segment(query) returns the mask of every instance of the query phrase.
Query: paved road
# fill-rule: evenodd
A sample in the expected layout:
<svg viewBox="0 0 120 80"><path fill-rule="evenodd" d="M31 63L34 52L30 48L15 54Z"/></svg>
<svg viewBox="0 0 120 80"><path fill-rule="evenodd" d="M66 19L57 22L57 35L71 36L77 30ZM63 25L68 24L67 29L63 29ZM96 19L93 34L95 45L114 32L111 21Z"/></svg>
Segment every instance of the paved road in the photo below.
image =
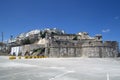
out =
<svg viewBox="0 0 120 80"><path fill-rule="evenodd" d="M8 57L0 56L0 80L120 80L120 59L107 58L103 59L97 58L53 58L35 59L23 59L9 60Z"/></svg>

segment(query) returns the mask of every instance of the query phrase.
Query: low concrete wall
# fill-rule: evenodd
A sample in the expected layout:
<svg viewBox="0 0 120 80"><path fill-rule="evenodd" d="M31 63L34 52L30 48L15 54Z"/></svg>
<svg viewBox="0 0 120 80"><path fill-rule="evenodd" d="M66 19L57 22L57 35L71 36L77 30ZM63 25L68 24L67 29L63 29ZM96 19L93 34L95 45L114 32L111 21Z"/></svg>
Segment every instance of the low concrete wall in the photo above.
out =
<svg viewBox="0 0 120 80"><path fill-rule="evenodd" d="M34 49L46 47L44 45L32 44L28 45L26 45L13 47L12 46L10 54L13 55L14 52L17 57L19 54L20 53L22 53L23 56L27 50L29 52Z"/></svg>

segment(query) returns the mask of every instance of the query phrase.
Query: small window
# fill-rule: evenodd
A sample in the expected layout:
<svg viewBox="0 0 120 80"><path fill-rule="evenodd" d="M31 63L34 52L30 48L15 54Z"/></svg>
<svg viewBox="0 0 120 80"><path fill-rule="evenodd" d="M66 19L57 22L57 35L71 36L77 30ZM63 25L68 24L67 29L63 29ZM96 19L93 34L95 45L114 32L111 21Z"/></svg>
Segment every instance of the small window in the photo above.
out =
<svg viewBox="0 0 120 80"><path fill-rule="evenodd" d="M98 37L98 40L102 39L100 38L102 37Z"/></svg>
<svg viewBox="0 0 120 80"><path fill-rule="evenodd" d="M65 44L66 45L67 45L66 41Z"/></svg>
<svg viewBox="0 0 120 80"><path fill-rule="evenodd" d="M91 44L91 41L88 43Z"/></svg>

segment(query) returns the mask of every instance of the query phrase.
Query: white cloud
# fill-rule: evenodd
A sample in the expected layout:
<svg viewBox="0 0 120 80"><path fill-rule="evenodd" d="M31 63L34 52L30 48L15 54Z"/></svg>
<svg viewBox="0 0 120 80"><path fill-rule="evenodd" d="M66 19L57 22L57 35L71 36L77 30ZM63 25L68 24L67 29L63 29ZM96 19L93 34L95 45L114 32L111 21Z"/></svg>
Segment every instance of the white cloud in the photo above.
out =
<svg viewBox="0 0 120 80"><path fill-rule="evenodd" d="M117 20L120 18L119 16L117 16L115 17L113 18Z"/></svg>
<svg viewBox="0 0 120 80"><path fill-rule="evenodd" d="M102 32L105 33L110 32L110 29L103 29Z"/></svg>

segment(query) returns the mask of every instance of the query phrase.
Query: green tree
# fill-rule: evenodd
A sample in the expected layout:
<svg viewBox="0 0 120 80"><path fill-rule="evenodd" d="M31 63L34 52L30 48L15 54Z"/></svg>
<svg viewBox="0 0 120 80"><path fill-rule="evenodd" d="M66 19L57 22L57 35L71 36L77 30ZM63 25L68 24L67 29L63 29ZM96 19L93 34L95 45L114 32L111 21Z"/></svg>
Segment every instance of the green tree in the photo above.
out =
<svg viewBox="0 0 120 80"><path fill-rule="evenodd" d="M41 38L45 38L47 32L43 32L45 33L40 32Z"/></svg>
<svg viewBox="0 0 120 80"><path fill-rule="evenodd" d="M31 44L30 39L28 38L23 40L22 41L22 45Z"/></svg>

